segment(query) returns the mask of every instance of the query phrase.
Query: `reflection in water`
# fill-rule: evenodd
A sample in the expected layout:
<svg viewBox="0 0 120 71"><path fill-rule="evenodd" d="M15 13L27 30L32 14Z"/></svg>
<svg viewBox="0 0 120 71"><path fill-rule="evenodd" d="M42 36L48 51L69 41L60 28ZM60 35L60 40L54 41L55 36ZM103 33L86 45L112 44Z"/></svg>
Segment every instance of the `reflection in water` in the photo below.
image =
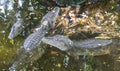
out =
<svg viewBox="0 0 120 71"><path fill-rule="evenodd" d="M24 0L18 0L18 8L22 8L23 6Z"/></svg>
<svg viewBox="0 0 120 71"><path fill-rule="evenodd" d="M66 60L65 62L66 57L66 53L59 51L60 50L47 49L47 51L43 56L41 59L39 59L33 63L34 64L28 66L27 69L34 70L34 69L38 71L53 71L51 70L58 71L94 71L92 70L97 71L120 71L115 69L119 69L119 67L117 66L118 68L116 68L116 64L113 63L115 62L114 57L113 59L111 55L106 55L94 57L90 56L84 56L86 57L81 56L78 58L80 58L79 60L75 60L75 59L69 56L67 56L68 60L68 61ZM56 51L59 53L55 54L51 54L52 51ZM116 63L119 65L120 63Z"/></svg>
<svg viewBox="0 0 120 71"><path fill-rule="evenodd" d="M38 48L35 49L31 51L26 51L22 46L19 50L17 56L16 54L16 59L14 60L12 66L8 69L11 71L18 71L24 67L22 66L24 66L28 63L38 59L39 58L44 54L45 50L45 48L44 47Z"/></svg>
<svg viewBox="0 0 120 71"><path fill-rule="evenodd" d="M39 48L29 53L29 52L24 51L23 47L19 49L19 48L20 47L22 43L24 38L18 36L14 41L14 44L11 44L11 42L8 38L8 33L10 29L8 27L12 22L13 24L13 20L10 16L9 18L6 22L5 19L7 14L8 16L9 14L4 12L6 12L6 9L12 10L12 4L11 0L10 0L9 4L8 2L5 2L9 0L0 0L0 34L0 71L8 71L9 67L12 65L11 70L17 69L20 70L18 69L29 71L119 71L120 69L120 47L116 45L117 48L114 49L111 53L112 54L97 56L96 57L90 56L79 56L79 60L73 59L75 58L68 55L67 54L67 53L61 51L56 48L48 46L43 45ZM24 3L23 0L15 0L20 2L18 7L22 7L23 6L22 4ZM6 3L5 6L3 6L3 3ZM5 22L1 21L1 19L5 21ZM44 52L45 48L47 48L45 52ZM17 52L18 48L19 50L19 52ZM41 49L42 46L44 49ZM5 14L5 15L1 15L1 14ZM6 7L9 6L11 7ZM11 5L9 5L10 3ZM118 8L117 10L119 10ZM14 59L15 57L15 61ZM12 63L13 61L13 65ZM5 24L6 23L8 24Z"/></svg>
<svg viewBox="0 0 120 71"><path fill-rule="evenodd" d="M40 56L32 57L37 59L33 59L30 58L31 59L29 63L26 66L26 64L24 65L23 63L23 66L19 65L18 67L23 67L23 69L30 70L30 71L34 70L39 71L53 71L51 70L58 71L78 71L91 70L93 69L97 71L119 71L120 60L119 55L120 57L119 53L120 55L119 47L112 51L112 53L108 55L104 55L95 57L90 58L92 57L87 58L86 56L86 58L82 56L79 57L79 60L76 60L72 57L67 55L66 53L59 50L55 48L51 47L48 47L47 45L47 50L45 52L42 56L42 57ZM0 65L0 71L7 70L8 70L12 63L14 59L13 57L16 57L15 59L21 60L25 58L26 57L19 58L22 56L24 56L25 52L19 52L20 56L17 57L15 56L16 52L20 45L23 40L24 39L18 38L17 37L14 41L14 45L13 46L7 38L8 34L8 31L2 29L5 29L6 27L7 26L0 25L0 32L1 30L0 36L1 34L0 39L0 62L1 60ZM37 54L41 52L39 52L37 53L35 50L35 54ZM23 62L27 61L27 59L22 61ZM34 62L32 62L31 64L31 60L32 61ZM3 31L3 33L1 32ZM29 59L29 57L27 58ZM36 60L34 61L33 60Z"/></svg>

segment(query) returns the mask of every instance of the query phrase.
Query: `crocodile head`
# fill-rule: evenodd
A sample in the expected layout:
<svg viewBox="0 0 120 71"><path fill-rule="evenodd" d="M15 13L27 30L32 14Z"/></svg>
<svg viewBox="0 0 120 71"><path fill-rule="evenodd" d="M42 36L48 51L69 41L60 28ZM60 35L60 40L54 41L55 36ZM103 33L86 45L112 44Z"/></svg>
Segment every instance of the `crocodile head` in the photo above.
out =
<svg viewBox="0 0 120 71"><path fill-rule="evenodd" d="M61 35L56 35L52 37L44 37L42 40L43 42L55 47L63 51L66 51L72 48L73 47L73 43L68 37Z"/></svg>
<svg viewBox="0 0 120 71"><path fill-rule="evenodd" d="M18 20L12 27L8 37L9 39L13 39L15 37L20 33L21 33L24 28L23 24L24 26L24 22L22 20Z"/></svg>
<svg viewBox="0 0 120 71"><path fill-rule="evenodd" d="M48 25L49 26L49 28L53 28L55 26L55 23L58 16L60 9L59 7L55 7L52 11L50 11L45 16L43 16L43 18L42 18L41 23L42 23L42 25ZM45 22L45 21L48 22L48 24L42 22ZM48 25L49 24L49 25Z"/></svg>

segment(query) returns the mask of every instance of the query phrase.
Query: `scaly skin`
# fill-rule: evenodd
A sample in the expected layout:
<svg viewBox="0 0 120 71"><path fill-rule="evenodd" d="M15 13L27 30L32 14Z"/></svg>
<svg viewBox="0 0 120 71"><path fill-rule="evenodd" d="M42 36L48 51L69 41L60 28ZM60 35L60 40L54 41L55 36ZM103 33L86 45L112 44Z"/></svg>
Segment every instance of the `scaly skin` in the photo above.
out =
<svg viewBox="0 0 120 71"><path fill-rule="evenodd" d="M37 31L28 36L27 40L26 38L23 45L25 49L29 51L33 49L38 47L40 45L41 41L41 39L45 36L46 32L55 26L55 23L58 16L59 11L60 11L59 7L55 7L52 11L50 11L42 18L40 27L37 28Z"/></svg>
<svg viewBox="0 0 120 71"><path fill-rule="evenodd" d="M60 35L56 35L52 37L44 37L42 40L43 42L58 48L63 51L66 51L72 48L73 46L73 42L66 36Z"/></svg>
<svg viewBox="0 0 120 71"><path fill-rule="evenodd" d="M23 31L25 23L24 24L23 20L20 20L16 21L12 27L8 37L9 39L13 39L15 37L20 33Z"/></svg>
<svg viewBox="0 0 120 71"><path fill-rule="evenodd" d="M113 44L113 40L111 39L92 39L80 41L73 41L68 38L68 37L61 35L56 35L52 37L44 37L42 40L43 42L56 47L57 48L68 53L68 54L76 56L81 55L87 54L91 55L91 54L95 56L99 55L108 54L107 49L109 52L109 45L112 45Z"/></svg>
<svg viewBox="0 0 120 71"><path fill-rule="evenodd" d="M44 53L46 48L44 47L38 48L41 43L41 40L45 35L48 30L54 27L56 19L57 19L58 14L60 10L58 7L55 7L52 11L48 12L42 19L40 27L37 28L37 31L36 31L30 35L29 35L27 39L25 39L24 43L21 49L19 49L18 54L18 58L17 58L9 69L11 71L18 71L22 68L22 64L23 65L30 62L31 61L35 60L41 57Z"/></svg>

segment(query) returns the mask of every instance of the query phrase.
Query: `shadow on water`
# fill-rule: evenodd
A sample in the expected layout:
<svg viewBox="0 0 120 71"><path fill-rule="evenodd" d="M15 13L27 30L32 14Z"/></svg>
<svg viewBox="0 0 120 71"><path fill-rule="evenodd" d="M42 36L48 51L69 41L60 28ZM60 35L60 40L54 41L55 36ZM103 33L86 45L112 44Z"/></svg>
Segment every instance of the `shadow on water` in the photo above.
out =
<svg viewBox="0 0 120 71"><path fill-rule="evenodd" d="M35 61L31 63L28 63L30 64L26 67L25 68L24 66L25 70L36 71L119 71L120 68L119 67L120 64L119 59L119 55L120 51L118 51L117 54L116 52L114 57L114 53L108 54L109 55L94 56L96 57L90 56L79 56L79 60L77 60L72 57L68 55L64 52L59 51L58 49L52 48L48 48L43 56L36 61Z"/></svg>
<svg viewBox="0 0 120 71"><path fill-rule="evenodd" d="M53 49L47 49L45 54L40 58L36 61L32 63L29 63L28 67L25 67L25 69L32 71L119 71L120 68L119 67L120 64L119 59L119 55L120 51L117 52L117 54L115 54L116 55L118 56L114 56L114 55L114 53L106 55L98 56L95 57L91 56L81 56L80 55L79 60L77 60L72 57L68 55L64 52L62 52L56 49L52 48Z"/></svg>

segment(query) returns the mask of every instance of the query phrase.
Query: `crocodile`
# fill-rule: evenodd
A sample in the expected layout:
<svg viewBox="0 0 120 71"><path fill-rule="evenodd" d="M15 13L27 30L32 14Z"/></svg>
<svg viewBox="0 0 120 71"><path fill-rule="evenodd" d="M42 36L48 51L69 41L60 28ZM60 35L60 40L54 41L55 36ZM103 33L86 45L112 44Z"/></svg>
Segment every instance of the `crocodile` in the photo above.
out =
<svg viewBox="0 0 120 71"><path fill-rule="evenodd" d="M17 20L13 25L10 32L8 36L9 39L13 39L14 38L19 34L22 32L25 27L24 25L26 24L22 21L24 20Z"/></svg>
<svg viewBox="0 0 120 71"><path fill-rule="evenodd" d="M113 45L116 45L113 41L112 39L95 39L95 38L83 40L81 41L70 40L67 36L59 35L54 35L56 36L49 37L45 37L41 40L45 43L48 44L57 48L61 50L61 51L65 51L66 52L70 55L78 56L79 55L84 55L84 54L97 56L100 55L108 54L109 52L109 48L113 46L114 47ZM120 45L119 43L116 44Z"/></svg>
<svg viewBox="0 0 120 71"><path fill-rule="evenodd" d="M46 32L53 28L55 25L56 20L58 16L60 10L59 7L55 7L52 11L50 11L43 17L41 21L41 25L37 28L36 27L37 30L33 33L28 36L25 40L23 44L24 48L27 50L31 50L38 47L40 45L41 41L41 39L45 36Z"/></svg>
<svg viewBox="0 0 120 71"><path fill-rule="evenodd" d="M64 26L65 28L64 30L63 28L64 32L64 33L69 32L70 34L69 30L74 30L70 28L73 27L73 25L74 25L74 27L77 23L78 25L78 22L83 20L85 19L81 19L77 17L76 18L76 13L77 15L80 9L80 6L79 5L85 2L87 2L87 0L82 0L84 1L80 0L81 1L77 0L73 1L73 0L68 1L60 0L61 1L57 0L54 0L52 1L56 2L56 4L60 5L62 2L62 4L66 4L70 5L68 4L72 5L72 4L75 6L70 6L73 8L67 8L66 7L65 12L60 11L62 12L60 13L63 13L59 19L58 21L60 22L57 24L62 23L66 26ZM26 26L27 25L23 22L19 22L19 20L12 26L11 31L8 37L9 39L13 39L15 37L20 33L21 33L22 29L23 31ZM100 27L94 26L94 28L98 28ZM61 7L61 11L63 8L65 7ZM80 3L78 4L76 6L76 3ZM65 23L65 22L69 22L70 23ZM67 28L65 27L69 28L70 29L65 29ZM77 6L76 7L76 8L73 7ZM70 27L68 27L69 24ZM21 27L23 28L18 28ZM92 2L91 0L90 2ZM82 23L84 23L83 21ZM74 24L72 23L76 23ZM73 24L72 26L71 24L72 24ZM77 29L76 31L78 31ZM65 16L62 16L63 15ZM64 19L61 19L62 18ZM65 31L66 30L68 31Z"/></svg>
<svg viewBox="0 0 120 71"><path fill-rule="evenodd" d="M57 23L59 24L57 26L61 25L61 22L63 26L65 25L64 29L63 29L64 31L62 32L68 32L68 35L72 33L70 32L74 32L72 34L76 33L80 33L82 31L86 31L87 29L87 33L90 29L90 32L93 31L93 33L97 31L97 32L101 30L101 26L100 28L99 26L95 24L95 22L91 20L92 18L88 19L90 18L88 17L90 14L86 12L79 15L78 16L80 8L80 7L81 6L77 5L77 9L73 9L69 6L68 8L65 8L65 13L64 10L62 15L61 13L61 17L57 19L59 11L60 11L59 7L55 7L52 11L49 12L42 18L40 26L39 25L37 29L36 27L36 31L34 32L26 38L23 44L23 48L24 48L26 53L26 51L30 52L34 51L34 49L38 48L41 43L42 42L43 42L50 45L54 46L59 49L66 52L70 55L78 56L79 55L83 55L85 54L97 56L98 55L108 54L109 52L109 48L112 49L109 47L115 47L111 44L113 44L115 45L113 40L111 39L91 39L79 41L70 40L68 37L62 35L58 35L51 37L47 37L45 36L46 32L48 32L50 29L55 27L56 18L59 22L60 20L60 25L58 21ZM80 25L84 26L83 28L78 28L79 26L82 26ZM100 15L101 18L101 13L98 9L98 11ZM57 0L52 0L55 1L59 1ZM89 28L92 27L93 29ZM117 45L119 45L118 42ZM43 54L42 52L41 55ZM83 0L85 1L87 0ZM98 16L97 18L99 18ZM76 29L77 27L78 29ZM57 31L59 32L61 31ZM58 34L60 33L56 33ZM61 9L62 11L62 8ZM68 23L65 23L66 22ZM84 28L86 29L83 29ZM89 53L86 53L87 52ZM23 59L24 61L24 58Z"/></svg>
<svg viewBox="0 0 120 71"><path fill-rule="evenodd" d="M17 58L9 69L11 71L15 71L21 69L21 66L25 64L30 62L31 61L35 60L41 57L45 52L46 47L42 47L38 48L41 43L43 37L45 37L46 32L53 28L55 25L56 20L58 16L59 11L60 11L59 7L55 7L52 11L50 11L43 17L41 21L41 25L39 27L35 28L36 30L36 31L29 35L25 40L23 44L23 46L21 46L21 47L18 51L18 53Z"/></svg>

